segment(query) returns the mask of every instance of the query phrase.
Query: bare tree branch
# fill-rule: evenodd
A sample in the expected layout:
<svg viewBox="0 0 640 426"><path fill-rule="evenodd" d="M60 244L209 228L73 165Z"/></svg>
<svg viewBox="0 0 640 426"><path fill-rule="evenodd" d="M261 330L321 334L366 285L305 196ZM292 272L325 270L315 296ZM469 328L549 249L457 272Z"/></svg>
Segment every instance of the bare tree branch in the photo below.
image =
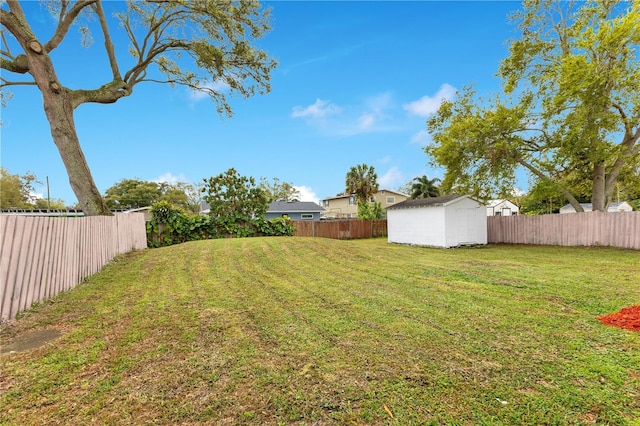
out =
<svg viewBox="0 0 640 426"><path fill-rule="evenodd" d="M542 180L554 183L554 181L541 171L528 162L521 158L518 158L517 160L519 164L520 164L529 170L535 175L539 177ZM562 195L566 197L569 202L574 208L578 212L583 212L584 210L577 199L573 195L570 191L565 188L561 186L558 188Z"/></svg>
<svg viewBox="0 0 640 426"><path fill-rule="evenodd" d="M18 55L15 59L11 60L4 58L0 58L0 68L12 72L23 74L27 73L29 71L29 67L28 62L26 56L22 54L23 55Z"/></svg>
<svg viewBox="0 0 640 426"><path fill-rule="evenodd" d="M36 81L11 81L7 80L4 78L0 78L0 87L14 86L21 85L36 85Z"/></svg>
<svg viewBox="0 0 640 426"><path fill-rule="evenodd" d="M107 53L109 60L114 80L122 80L115 54L115 48L111 39L108 26L102 5L102 1L98 1L95 6L96 12L99 18L101 28L104 36L105 42L105 49Z"/></svg>
<svg viewBox="0 0 640 426"><path fill-rule="evenodd" d="M8 30L18 38L18 36L22 36L27 39L31 33L29 29L29 33L25 33L25 28L22 24L22 22L26 22L22 9L18 1L12 0L7 0L7 4L9 5L9 11L0 8L0 23Z"/></svg>
<svg viewBox="0 0 640 426"><path fill-rule="evenodd" d="M625 135L625 137L621 143L623 148L623 152L619 154L605 179L605 188L612 190L616 182L619 175L626 163L628 158L638 155L640 152L640 143L638 143L640 136L640 128L633 134L629 133Z"/></svg>
<svg viewBox="0 0 640 426"><path fill-rule="evenodd" d="M24 13L19 2L15 0L6 0L10 10L0 9L0 23L17 39L26 44L22 46L25 50L29 41L41 48L27 23ZM0 68L13 72L24 74L29 72L29 64L25 54L20 54L15 57L7 55L7 58L0 58ZM2 37L7 47L6 39L3 31Z"/></svg>
<svg viewBox="0 0 640 426"><path fill-rule="evenodd" d="M149 51L145 59L140 61L125 74L125 81L133 85L142 81L138 78L157 57L163 53L171 50L183 48L188 45L178 40L175 40L167 44L163 44L156 48L154 45L154 49Z"/></svg>
<svg viewBox="0 0 640 426"><path fill-rule="evenodd" d="M3 50L0 50L0 54L1 54L11 59L15 59L14 58L10 50L10 48L5 35L5 31L3 28L1 31L0 29L0 34L2 42L3 45L6 46L7 51Z"/></svg>
<svg viewBox="0 0 640 426"><path fill-rule="evenodd" d="M625 129L625 133L630 136L633 133L631 124L628 119L628 117L625 112L621 105L618 104L614 102L615 103L610 103L612 107L617 110L623 122Z"/></svg>
<svg viewBox="0 0 640 426"><path fill-rule="evenodd" d="M44 50L48 53L55 49L62 41L68 32L72 24L83 9L97 2L99 0L80 0L66 13L64 13L66 2L63 2L63 7L61 11L59 23L52 38L44 45Z"/></svg>
<svg viewBox="0 0 640 426"><path fill-rule="evenodd" d="M121 80L114 80L97 89L89 90L80 89L71 91L70 90L71 104L74 109L84 103L92 103L109 104L114 103L121 98L131 94L131 87L126 83Z"/></svg>
<svg viewBox="0 0 640 426"><path fill-rule="evenodd" d="M169 40L164 44L161 43L161 36L167 27L181 18L182 12L177 10L170 14L165 10L163 15L149 29L143 40L141 48L139 45L128 20L124 21L123 23L131 40L134 42L134 46L138 54L138 63L125 73L124 80L133 86L143 80L139 78L142 73L146 73L146 69L153 61L156 57L165 52L173 49L186 48L187 44L183 42L175 40ZM158 7L153 13L154 16L162 8Z"/></svg>

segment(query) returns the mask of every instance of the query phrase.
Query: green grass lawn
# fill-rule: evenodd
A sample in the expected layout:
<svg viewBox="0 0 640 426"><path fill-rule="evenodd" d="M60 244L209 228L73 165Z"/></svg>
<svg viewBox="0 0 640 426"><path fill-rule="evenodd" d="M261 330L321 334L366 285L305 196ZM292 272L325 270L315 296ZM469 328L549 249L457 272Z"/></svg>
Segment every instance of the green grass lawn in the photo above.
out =
<svg viewBox="0 0 640 426"><path fill-rule="evenodd" d="M0 330L0 344L7 344L26 331L55 327L63 336L41 348L0 356L0 423L13 425L52 424L436 424L637 424L640 417L640 334L601 324L596 317L640 303L640 252L620 249L505 246L443 250L387 244L386 239L343 241L324 239L274 237L203 241L132 253L117 260L75 289L38 306Z"/></svg>

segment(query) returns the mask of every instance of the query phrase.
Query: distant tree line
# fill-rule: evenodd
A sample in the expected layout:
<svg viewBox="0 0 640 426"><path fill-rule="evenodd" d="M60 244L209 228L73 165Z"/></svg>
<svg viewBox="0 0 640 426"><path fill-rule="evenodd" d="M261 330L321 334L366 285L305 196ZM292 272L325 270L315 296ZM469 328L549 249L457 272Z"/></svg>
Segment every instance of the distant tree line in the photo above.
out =
<svg viewBox="0 0 640 426"><path fill-rule="evenodd" d="M202 180L198 185L184 182L168 183L125 178L116 183L105 191L104 200L111 210L122 210L153 206L164 201L190 215L200 213L203 200L209 204L210 215L233 222L239 222L247 218L263 216L272 201L298 201L301 195L292 184L276 178L268 179L262 176L258 182L252 177L241 176L233 167L225 172ZM2 166L0 170L0 209L52 209L79 208L78 205L65 205L64 200L56 198L48 199L36 193L35 186L43 184L34 173L14 174ZM354 195L358 203L358 217L365 219L383 218L384 212L380 204L371 199L379 189L375 168L366 164L360 164L350 168L345 177L345 194ZM492 198L506 198L518 205L522 214L541 214L556 213L567 203L563 195L546 186L545 181L539 181L532 186L527 193L517 194L512 191L492 194ZM446 191L441 187L439 178L433 178L423 175L413 179L397 190L413 199L434 197L456 193L466 194L464 188L454 187ZM628 201L636 211L640 211L640 172L625 174L617 184L612 201ZM591 197L588 182L583 180L582 189L577 198L581 202L589 202ZM576 179L574 188L580 187L580 180Z"/></svg>

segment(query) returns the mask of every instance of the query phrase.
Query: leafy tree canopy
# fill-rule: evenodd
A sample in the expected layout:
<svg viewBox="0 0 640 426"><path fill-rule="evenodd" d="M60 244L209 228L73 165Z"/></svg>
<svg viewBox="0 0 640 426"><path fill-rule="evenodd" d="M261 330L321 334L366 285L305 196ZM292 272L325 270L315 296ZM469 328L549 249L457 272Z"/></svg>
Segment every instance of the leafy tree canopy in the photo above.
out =
<svg viewBox="0 0 640 426"><path fill-rule="evenodd" d="M67 209L64 200L55 198L55 199L36 198L33 207L34 209L43 210L63 210Z"/></svg>
<svg viewBox="0 0 640 426"><path fill-rule="evenodd" d="M266 178L262 177L259 186L266 194L268 203L276 201L299 201L300 197L300 193L291 183L281 182L278 178L274 178L270 181Z"/></svg>
<svg viewBox="0 0 640 426"><path fill-rule="evenodd" d="M137 179L122 179L122 180L106 190L104 197L108 207L112 209L128 209L146 207L151 206L161 200L162 193L157 182L144 181Z"/></svg>
<svg viewBox="0 0 640 426"><path fill-rule="evenodd" d="M240 175L234 168L230 168L225 172L213 177L204 180L204 186L201 191L206 194L203 198L210 205L210 214L212 218L227 218L235 222L248 221L259 218L264 218L266 212L268 208L267 196L264 190L257 185L254 178Z"/></svg>
<svg viewBox="0 0 640 426"><path fill-rule="evenodd" d="M365 220L371 220L380 219L384 217L384 211L380 202L377 201L373 202L366 202L358 201L358 218Z"/></svg>
<svg viewBox="0 0 640 426"><path fill-rule="evenodd" d="M114 209L126 209L146 207L150 206L161 201L166 201L176 206L183 208L187 207L187 196L183 188L189 184L175 184L161 183L150 181L144 181L136 178L134 179L123 179L112 186L105 191L104 198L109 208Z"/></svg>
<svg viewBox="0 0 640 426"><path fill-rule="evenodd" d="M184 86L206 93L215 103L219 113L230 116L232 111L226 97L235 93L245 97L270 91L270 74L276 63L263 51L251 44L269 30L269 11L254 0L226 0L204 1L164 0L131 1L116 3L119 9L114 19L108 18L101 0L68 1L64 0L43 1L52 12L54 27L50 34L35 34L31 25L31 17L26 16L19 0L0 1L0 16L2 43L0 51L0 66L2 70L0 89L18 85L34 86L42 93L43 105L53 138L66 168L71 186L86 215L111 215L96 186L81 148L74 122L74 109L85 103L111 104L131 95L138 83L153 82ZM78 24L88 46L90 40L101 39L97 45L103 50L109 64L105 74L109 76L100 87L78 88L72 78L59 75L54 53L66 38L73 24ZM129 39L129 46L116 45L113 35L118 30ZM78 57L74 63L75 72L82 72L84 58ZM6 102L11 95L2 91L2 103ZM133 59L123 60L125 48Z"/></svg>
<svg viewBox="0 0 640 426"><path fill-rule="evenodd" d="M199 195L193 185L183 182L173 183L146 181L138 179L123 179L105 191L104 198L107 205L110 209L128 209L146 207L151 206L161 201L165 201L177 207L193 212L199 212Z"/></svg>
<svg viewBox="0 0 640 426"><path fill-rule="evenodd" d="M516 170L523 169L529 172L534 183L543 180L546 188L564 196L578 211L582 211L578 201L583 195L590 196L595 210L604 211L612 199L617 183L628 181L628 174L638 174L640 162L640 65L638 47L640 43L640 2L603 1L567 2L551 0L525 0L521 11L513 17L519 23L520 39L511 42L509 56L501 63L498 74L503 80L503 94L487 99L479 98L471 87L464 88L454 101L445 101L427 124L434 142L425 148L435 163L444 165L447 170L441 186L446 192L456 185L477 196L486 198L511 191L516 179Z"/></svg>
<svg viewBox="0 0 640 426"><path fill-rule="evenodd" d="M366 164L359 164L359 165L351 167L346 176L345 183L346 194L354 194L356 198L359 202L368 202L372 195L373 195L378 191L379 187L377 180L377 175L373 166L369 166Z"/></svg>
<svg viewBox="0 0 640 426"><path fill-rule="evenodd" d="M40 183L34 174L27 172L23 175L15 174L11 174L5 167L0 167L0 208L5 209L65 209L64 201L60 199L48 199L39 198L34 194L34 183Z"/></svg>
<svg viewBox="0 0 640 426"><path fill-rule="evenodd" d="M23 209L28 208L33 205L33 193L34 191L33 184L38 182L35 175L28 172L23 175L15 174L11 174L5 167L0 167L0 207L4 209L13 208Z"/></svg>

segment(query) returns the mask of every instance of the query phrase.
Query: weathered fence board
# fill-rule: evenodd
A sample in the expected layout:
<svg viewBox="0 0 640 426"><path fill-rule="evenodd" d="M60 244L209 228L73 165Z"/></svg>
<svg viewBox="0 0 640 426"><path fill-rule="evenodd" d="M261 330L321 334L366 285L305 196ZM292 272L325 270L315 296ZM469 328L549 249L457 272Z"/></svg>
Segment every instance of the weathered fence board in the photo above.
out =
<svg viewBox="0 0 640 426"><path fill-rule="evenodd" d="M504 243L542 245L581 246L608 246L635 249L640 250L640 212L625 212L611 213L590 212L586 213L560 214L533 216L499 216L487 217L488 243Z"/></svg>
<svg viewBox="0 0 640 426"><path fill-rule="evenodd" d="M387 219L375 220L369 220L349 219L347 220L313 221L294 221L294 236L331 238L334 239L357 239L383 237L387 235Z"/></svg>
<svg viewBox="0 0 640 426"><path fill-rule="evenodd" d="M146 248L146 232L144 214L121 214L110 217L43 217L8 215L0 215L0 321L13 319L17 313L29 308L33 303L55 296L62 291L70 289L87 277L97 272L117 255L135 249Z"/></svg>

